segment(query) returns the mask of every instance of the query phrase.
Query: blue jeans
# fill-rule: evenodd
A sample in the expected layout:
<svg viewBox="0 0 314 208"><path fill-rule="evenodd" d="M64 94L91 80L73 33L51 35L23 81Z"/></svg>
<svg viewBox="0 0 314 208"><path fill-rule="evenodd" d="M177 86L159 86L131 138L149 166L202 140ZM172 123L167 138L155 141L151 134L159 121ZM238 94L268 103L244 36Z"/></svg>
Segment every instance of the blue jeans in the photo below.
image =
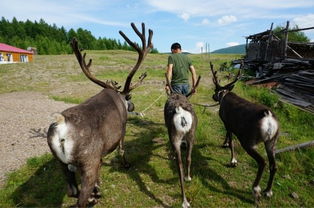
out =
<svg viewBox="0 0 314 208"><path fill-rule="evenodd" d="M172 88L175 93L184 94L182 95L187 95L189 92L189 84L174 84L176 85L171 85Z"/></svg>

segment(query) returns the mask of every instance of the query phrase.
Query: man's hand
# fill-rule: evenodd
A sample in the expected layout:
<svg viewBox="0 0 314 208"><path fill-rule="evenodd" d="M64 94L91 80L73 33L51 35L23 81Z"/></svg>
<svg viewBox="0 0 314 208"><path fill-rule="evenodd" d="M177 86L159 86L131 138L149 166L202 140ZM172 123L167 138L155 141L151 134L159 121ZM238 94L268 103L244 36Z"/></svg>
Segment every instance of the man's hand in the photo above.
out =
<svg viewBox="0 0 314 208"><path fill-rule="evenodd" d="M165 88L167 94L170 95L171 94L170 89L168 85L166 85Z"/></svg>

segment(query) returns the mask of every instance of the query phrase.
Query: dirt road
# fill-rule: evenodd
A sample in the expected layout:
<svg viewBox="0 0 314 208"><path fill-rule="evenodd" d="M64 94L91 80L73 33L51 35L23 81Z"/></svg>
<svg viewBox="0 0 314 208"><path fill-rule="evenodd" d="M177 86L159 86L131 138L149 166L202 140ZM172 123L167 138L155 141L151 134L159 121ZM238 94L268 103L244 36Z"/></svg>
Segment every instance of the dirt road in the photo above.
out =
<svg viewBox="0 0 314 208"><path fill-rule="evenodd" d="M6 174L15 170L26 163L27 158L41 155L49 150L46 139L46 133L52 120L51 114L55 112L60 112L72 105L54 101L46 96L36 92L12 92L14 93L0 94L0 188L4 183L6 178Z"/></svg>

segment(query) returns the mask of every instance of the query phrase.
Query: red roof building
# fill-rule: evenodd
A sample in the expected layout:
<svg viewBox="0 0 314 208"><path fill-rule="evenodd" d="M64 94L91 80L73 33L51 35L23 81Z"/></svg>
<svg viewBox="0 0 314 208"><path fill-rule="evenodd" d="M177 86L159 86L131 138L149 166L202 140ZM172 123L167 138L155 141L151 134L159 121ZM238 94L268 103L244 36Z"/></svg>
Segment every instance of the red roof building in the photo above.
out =
<svg viewBox="0 0 314 208"><path fill-rule="evenodd" d="M33 59L33 52L25 50L15 47L2 43L0 43L0 63L5 63L24 62L31 62Z"/></svg>

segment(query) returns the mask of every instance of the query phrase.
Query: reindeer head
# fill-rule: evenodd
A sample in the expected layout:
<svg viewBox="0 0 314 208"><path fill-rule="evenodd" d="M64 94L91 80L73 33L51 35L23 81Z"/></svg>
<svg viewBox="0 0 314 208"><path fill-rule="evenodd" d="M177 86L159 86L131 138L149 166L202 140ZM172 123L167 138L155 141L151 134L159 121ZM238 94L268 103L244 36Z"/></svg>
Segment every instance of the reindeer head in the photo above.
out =
<svg viewBox="0 0 314 208"><path fill-rule="evenodd" d="M210 67L213 77L213 82L215 86L215 92L213 96L213 100L220 102L220 101L226 93L230 92L234 87L234 85L238 80L240 75L240 71L239 70L235 78L232 82L229 83L224 86L220 86L219 81L217 78L217 71L214 70L213 65L210 61Z"/></svg>
<svg viewBox="0 0 314 208"><path fill-rule="evenodd" d="M124 87L122 91L118 90L121 88L116 81L110 80L104 81L98 80L95 76L90 73L90 67L92 63L92 59L89 60L88 64L86 64L85 59L86 53L84 53L82 57L81 51L78 46L78 41L74 38L71 43L71 46L76 56L82 70L88 79L100 86L104 88L111 89L115 91L121 95L121 97L126 104L126 109L130 112L134 110L134 105L131 101L131 96L130 92L141 84L143 80L148 74L144 73L139 77L139 81L133 85L131 82L134 75L140 66L142 62L145 58L147 54L153 47L152 41L153 31L149 29L149 35L148 40L146 46L145 24L142 22L142 33L138 30L134 23L131 23L131 26L135 32L140 38L142 43L141 49L138 44L132 41L121 31L119 31L120 35L124 38L127 43L135 49L138 53L138 58L137 62L133 68L130 72L125 82Z"/></svg>

